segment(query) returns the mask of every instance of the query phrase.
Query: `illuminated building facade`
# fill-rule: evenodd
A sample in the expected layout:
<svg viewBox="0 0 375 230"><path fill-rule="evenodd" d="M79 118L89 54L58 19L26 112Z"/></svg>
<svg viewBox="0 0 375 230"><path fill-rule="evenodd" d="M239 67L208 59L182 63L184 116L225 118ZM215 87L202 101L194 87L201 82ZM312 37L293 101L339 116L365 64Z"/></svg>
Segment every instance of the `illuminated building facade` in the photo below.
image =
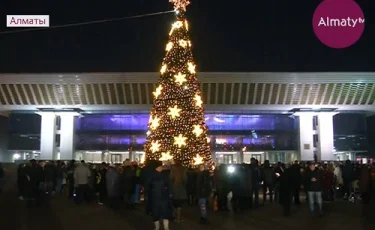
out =
<svg viewBox="0 0 375 230"><path fill-rule="evenodd" d="M251 157L264 160L288 162L296 159L303 160L355 160L357 155L367 152L366 117L371 116L375 109L375 74L370 73L197 73L201 86L213 158L218 162L227 163L248 162ZM14 157L18 159L59 159L68 160L73 158L96 162L104 161L119 162L127 158L141 161L152 99L152 92L156 87L158 73L94 73L90 74L66 74L62 75L48 74L1 74L0 95L0 107L2 122L10 124L8 135L1 134L0 161L11 161Z"/></svg>

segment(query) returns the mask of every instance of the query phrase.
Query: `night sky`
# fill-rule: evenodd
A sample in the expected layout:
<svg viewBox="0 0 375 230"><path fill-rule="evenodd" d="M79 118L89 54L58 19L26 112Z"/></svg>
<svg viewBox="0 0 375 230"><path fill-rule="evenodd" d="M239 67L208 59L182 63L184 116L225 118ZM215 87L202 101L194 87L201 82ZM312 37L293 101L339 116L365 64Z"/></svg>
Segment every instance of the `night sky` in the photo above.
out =
<svg viewBox="0 0 375 230"><path fill-rule="evenodd" d="M229 1L219 0L191 0L192 4L187 9L194 55L200 71L224 72L263 71L375 71L375 8L370 9L370 0L357 0L364 11L366 20L366 28L361 40L350 48L339 50L328 48L319 42L313 33L312 26L312 15L320 0L233 0ZM67 72L157 72L160 68L171 24L175 17L173 13L169 14L68 28L60 28L9 34L0 34L0 72L17 72L21 73L34 72ZM50 14L50 26L137 15L172 10L172 5L166 0L47 0L24 1L16 0L0 2L1 31L17 30L19 28L6 28L6 15L39 14Z"/></svg>

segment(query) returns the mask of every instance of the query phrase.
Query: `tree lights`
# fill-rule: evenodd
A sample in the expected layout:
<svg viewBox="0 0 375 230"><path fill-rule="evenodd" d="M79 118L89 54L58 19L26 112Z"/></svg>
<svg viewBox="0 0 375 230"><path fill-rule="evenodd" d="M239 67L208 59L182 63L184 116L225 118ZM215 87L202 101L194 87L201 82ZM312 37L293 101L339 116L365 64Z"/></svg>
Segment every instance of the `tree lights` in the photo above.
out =
<svg viewBox="0 0 375 230"><path fill-rule="evenodd" d="M212 160L210 146L207 135L207 127L205 123L204 116L203 104L200 87L196 77L196 66L193 59L191 48L191 44L188 34L188 23L185 17L186 6L191 2L184 0L170 0L174 5L176 13L176 21L172 25L168 42L165 49L166 53L160 71L161 76L157 87L153 93L154 101L150 114L149 129L147 133L147 139L145 144L146 160L180 160L184 166L206 163L212 165Z"/></svg>

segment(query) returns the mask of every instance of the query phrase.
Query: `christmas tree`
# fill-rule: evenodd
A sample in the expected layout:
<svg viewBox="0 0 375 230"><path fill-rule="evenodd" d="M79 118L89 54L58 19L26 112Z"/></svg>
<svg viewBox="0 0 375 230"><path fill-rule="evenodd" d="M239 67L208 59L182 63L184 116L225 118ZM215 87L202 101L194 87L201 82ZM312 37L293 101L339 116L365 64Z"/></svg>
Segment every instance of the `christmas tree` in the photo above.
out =
<svg viewBox="0 0 375 230"><path fill-rule="evenodd" d="M187 0L169 0L173 3L176 14L176 20L172 25L169 35L169 39L166 48L166 52L160 72L160 78L157 87L153 93L154 99L153 106L150 113L149 128L145 145L146 161L151 160L179 160L186 166L203 163L210 165L212 164L212 159L209 141L207 134L208 129L205 123L203 104L201 90L196 75L196 66L194 62L188 33L189 29L188 23L186 19L186 7L191 3Z"/></svg>

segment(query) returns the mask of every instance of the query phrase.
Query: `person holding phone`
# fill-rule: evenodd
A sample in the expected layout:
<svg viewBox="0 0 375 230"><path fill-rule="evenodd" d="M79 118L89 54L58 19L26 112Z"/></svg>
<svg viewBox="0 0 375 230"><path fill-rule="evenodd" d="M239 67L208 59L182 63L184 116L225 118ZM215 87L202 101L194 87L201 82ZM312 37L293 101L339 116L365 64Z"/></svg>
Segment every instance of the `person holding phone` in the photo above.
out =
<svg viewBox="0 0 375 230"><path fill-rule="evenodd" d="M323 201L322 197L323 185L323 175L322 171L318 169L314 163L311 163L309 167L310 169L306 174L306 182L308 197L308 201L310 210L313 215L313 216L320 215L318 216L323 216ZM318 206L318 210L315 209L315 202Z"/></svg>

